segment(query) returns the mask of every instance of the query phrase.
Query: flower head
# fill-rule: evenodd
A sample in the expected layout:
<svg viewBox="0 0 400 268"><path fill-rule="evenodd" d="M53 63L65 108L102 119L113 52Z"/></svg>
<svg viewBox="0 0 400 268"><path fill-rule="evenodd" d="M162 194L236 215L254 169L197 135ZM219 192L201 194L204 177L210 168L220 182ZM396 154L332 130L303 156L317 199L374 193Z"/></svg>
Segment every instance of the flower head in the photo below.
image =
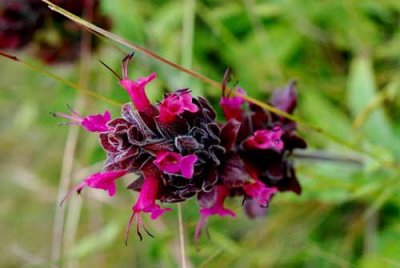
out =
<svg viewBox="0 0 400 268"><path fill-rule="evenodd" d="M91 115L84 117L71 110L71 115L56 113L56 115L69 119L69 124L77 124L89 131L99 133L100 143L107 155L103 170L89 176L72 190L80 193L84 187L104 190L112 197L116 192L116 179L132 172L137 177L127 188L140 193L133 207L126 234L127 239L132 224L135 224L138 236L142 239L141 228L151 235L145 226L142 218L142 214L148 214L153 221L172 209L162 207L160 203L182 202L196 195L200 206L200 218L195 233L195 239L198 239L210 216L235 217L236 213L224 206L227 197L242 196L245 213L250 217L265 215L267 207L276 193L290 190L300 194L301 189L295 175L293 164L290 156L294 148L304 148L307 144L295 133L297 125L283 117L264 111L260 106L245 102L244 90L239 89L239 95L226 94L224 83L221 105L227 120L226 124L217 124L216 114L207 101L200 97L193 97L189 89L182 89L166 94L159 103L152 104L146 94L146 85L156 78L156 73L134 80L128 79L128 63L132 58L132 54L124 58L122 66L122 78L119 83L129 94L132 102L122 105L121 116L113 119L108 111L103 114ZM272 96L272 105L287 112L293 112L296 102L293 84Z"/></svg>
<svg viewBox="0 0 400 268"><path fill-rule="evenodd" d="M137 179L130 184L128 188L139 192L139 196L132 208L132 215L128 227L135 221L138 235L141 237L140 229L147 231L141 218L143 213L149 214L151 219L155 219L171 209L161 207L157 202L169 203L183 201L199 193L210 192L218 182L218 171L226 149L221 145L220 128L215 121L215 113L206 100L200 97L194 98L188 89L178 90L168 94L157 104L152 104L147 97L145 90L146 85L155 78L155 74L135 80L128 79L128 63L133 55L129 55L123 61L123 73L120 84L130 95L132 102L122 105L121 117L111 119L109 114L89 116L85 118L73 112L72 115L58 114L71 120L72 124L79 124L89 130L99 132L100 143L107 154L107 158L102 172L97 173L83 181L76 189L80 190L84 187L88 187L107 190L111 194L115 193L115 178L108 174L118 174L133 173L137 175Z"/></svg>

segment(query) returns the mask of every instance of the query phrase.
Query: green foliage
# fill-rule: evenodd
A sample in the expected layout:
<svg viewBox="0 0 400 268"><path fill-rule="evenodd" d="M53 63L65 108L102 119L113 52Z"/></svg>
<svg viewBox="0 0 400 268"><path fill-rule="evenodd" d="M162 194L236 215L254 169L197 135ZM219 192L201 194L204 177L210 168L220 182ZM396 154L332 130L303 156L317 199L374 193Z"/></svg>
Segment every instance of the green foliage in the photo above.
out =
<svg viewBox="0 0 400 268"><path fill-rule="evenodd" d="M362 165L344 161L332 162L297 160L297 171L304 190L301 196L288 193L275 196L267 217L257 220L250 220L243 216L239 201L230 203L230 207L237 208L238 218L210 219L210 240L204 235L199 242L200 252L195 249L193 235L198 215L195 200L183 205L187 257L194 267L400 267L400 165L400 111L400 29L399 24L400 4L399 0L316 1L272 0L216 1L198 0L192 9L192 0L176 1L149 1L101 1L102 9L112 18L113 32L170 60L184 64L214 80L220 81L227 66L233 70L234 77L250 96L264 100L273 89L284 86L293 78L298 81L299 107L296 116L323 130L318 132L299 122L300 133L307 139L310 149L321 149L328 153L361 160ZM1 57L0 124L1 168L0 195L0 231L2 235L0 267L49 267L52 248L52 228L56 207L55 203L68 128L55 126L59 122L48 114L53 111L65 111L65 102L74 105L83 101L84 113L98 112L108 108L116 115L119 109L95 98L76 93L67 86ZM177 267L180 262L176 207L159 222L145 222L156 238L138 242L132 231L128 247L123 244L124 229L131 212L130 207L137 196L125 193L109 201L104 192L84 191L82 208L73 203L67 205L65 233L76 237L73 243L65 246L60 264L70 267L91 267ZM170 89L189 87L197 94L206 95L218 110L219 91L162 63L138 53L130 72L133 78L154 71L158 73L157 82L148 89L152 99L159 100L162 93ZM96 61L100 58L119 73L121 59L128 50L103 39L101 51L93 56L88 69L88 89L100 96L120 102L128 101L126 93L118 86L117 79ZM81 133L74 156L72 178L74 184L101 165L103 156L93 136ZM82 78L78 63L70 66L42 67L74 83ZM32 63L28 50L18 55ZM194 18L194 27L183 29L190 21L190 13Z"/></svg>

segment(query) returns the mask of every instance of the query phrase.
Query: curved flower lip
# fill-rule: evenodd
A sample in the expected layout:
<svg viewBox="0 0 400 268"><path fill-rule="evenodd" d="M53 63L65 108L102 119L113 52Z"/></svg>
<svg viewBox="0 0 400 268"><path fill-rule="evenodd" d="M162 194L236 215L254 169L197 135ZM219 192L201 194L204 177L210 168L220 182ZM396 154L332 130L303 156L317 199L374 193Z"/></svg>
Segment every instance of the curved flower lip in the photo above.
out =
<svg viewBox="0 0 400 268"><path fill-rule="evenodd" d="M232 211L224 207L224 202L226 198L229 194L230 188L226 186L222 185L220 185L215 188L215 197L214 202L207 205L209 207L203 207L200 211L200 215L208 217L214 215L225 216L229 216L236 217L236 214Z"/></svg>
<svg viewBox="0 0 400 268"><path fill-rule="evenodd" d="M203 200L200 204L203 208L200 209L200 219L196 227L195 234L195 238L196 244L204 225L206 224L209 217L216 215L223 217L227 216L236 217L236 215L233 211L228 209L224 207L224 202L226 198L229 194L230 188L224 185L220 185L214 188L214 192L207 193L203 196Z"/></svg>
<svg viewBox="0 0 400 268"><path fill-rule="evenodd" d="M170 208L161 208L159 205L155 204L156 203L150 205L144 206L143 207L141 203L136 203L132 208L133 212L135 213L139 213L143 212L146 213L150 213L150 217L152 220L156 220L157 218L161 216L166 212L172 211L172 209Z"/></svg>
<svg viewBox="0 0 400 268"><path fill-rule="evenodd" d="M236 217L236 214L231 210L227 209L222 206L215 206L213 207L200 209L200 214L203 216L209 217L210 216L217 215L222 217L227 216Z"/></svg>
<svg viewBox="0 0 400 268"><path fill-rule="evenodd" d="M255 131L253 135L248 138L244 141L244 146L251 149L274 149L278 151L280 151L284 148L284 144L282 140L281 139L282 134L283 136L283 132L282 128L277 126L271 130L259 130Z"/></svg>
<svg viewBox="0 0 400 268"><path fill-rule="evenodd" d="M106 132L110 130L110 129L107 125L107 123L111 120L111 116L110 112L106 110L103 114L99 114L89 115L85 117L82 116L76 112L71 109L70 108L71 114L71 115L66 114L62 113L53 113L54 116L62 117L70 120L71 121L66 124L75 125L80 125L85 129L90 132Z"/></svg>
<svg viewBox="0 0 400 268"><path fill-rule="evenodd" d="M270 201L273 196L278 190L276 187L269 187L257 179L254 183L250 183L245 185L242 187L246 194L256 201L261 207L267 207Z"/></svg>
<svg viewBox="0 0 400 268"><path fill-rule="evenodd" d="M166 96L160 104L159 107L160 111L159 117L160 121L166 123L174 121L175 117L181 114L186 111L188 111L192 113L196 113L199 109L196 105L192 103L192 97L189 91L184 91L173 93Z"/></svg>
<svg viewBox="0 0 400 268"><path fill-rule="evenodd" d="M180 174L184 177L188 179L192 178L194 173L194 166L198 158L195 154L191 154L183 156L178 153L166 151L162 151L157 153L156 158L153 162L155 166L156 166L162 171L167 173L176 174Z"/></svg>

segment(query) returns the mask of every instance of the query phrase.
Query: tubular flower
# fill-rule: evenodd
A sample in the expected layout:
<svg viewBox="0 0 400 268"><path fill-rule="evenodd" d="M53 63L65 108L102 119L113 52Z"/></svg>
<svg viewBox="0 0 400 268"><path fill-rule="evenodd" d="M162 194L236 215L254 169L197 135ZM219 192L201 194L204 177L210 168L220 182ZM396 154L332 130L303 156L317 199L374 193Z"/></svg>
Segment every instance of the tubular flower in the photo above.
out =
<svg viewBox="0 0 400 268"><path fill-rule="evenodd" d="M155 219L171 209L161 207L156 201L163 203L181 202L199 193L206 193L212 191L218 181L218 170L226 149L221 145L220 132L220 127L215 121L216 114L205 99L193 97L188 89L182 89L165 95L164 99L159 104L152 104L146 96L146 87L156 76L155 74L135 80L129 80L127 73L128 63L132 56L131 54L123 59L121 85L127 92L132 101L122 106L121 117L112 119L108 112L103 115L95 115L83 117L73 112L69 115L57 113L57 115L71 120L70 124L77 124L89 131L99 132L100 143L107 155L107 159L101 172L93 174L72 190L79 192L85 187L107 190L111 197L115 192L115 181L120 177L128 173L134 173L138 177L127 188L139 192L139 196L132 208L132 215L128 225L135 223L138 234L141 238L140 228L146 229L141 218L143 213L149 214L151 219Z"/></svg>
<svg viewBox="0 0 400 268"><path fill-rule="evenodd" d="M66 114L62 113L54 113L54 116L62 117L71 120L65 124L75 125L80 125L86 130L90 132L105 132L109 130L109 128L107 124L111 119L111 115L109 111L105 111L103 115L99 114L91 115L84 117L75 112L75 111L71 110L71 115Z"/></svg>

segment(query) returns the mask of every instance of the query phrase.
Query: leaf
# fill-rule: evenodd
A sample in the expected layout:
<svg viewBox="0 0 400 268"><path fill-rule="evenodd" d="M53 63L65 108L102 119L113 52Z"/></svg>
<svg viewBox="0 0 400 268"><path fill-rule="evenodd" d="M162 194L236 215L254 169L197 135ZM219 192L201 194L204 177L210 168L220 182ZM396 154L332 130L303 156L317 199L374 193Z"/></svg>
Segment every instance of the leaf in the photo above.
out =
<svg viewBox="0 0 400 268"><path fill-rule="evenodd" d="M366 109L367 106L377 98L377 92L371 59L365 56L361 56L352 60L350 71L348 85L347 104L353 117L355 118ZM394 142L393 133L391 127L382 107L383 106L377 106L374 110L370 112L369 116L361 127L362 134L372 143L392 147L393 147L395 143L398 148L398 142Z"/></svg>
<svg viewBox="0 0 400 268"><path fill-rule="evenodd" d="M351 135L351 124L348 117L336 107L332 104L318 92L313 90L308 90L303 93L300 99L301 103L299 107L308 120L330 133L332 133L336 136L346 140L350 139Z"/></svg>

